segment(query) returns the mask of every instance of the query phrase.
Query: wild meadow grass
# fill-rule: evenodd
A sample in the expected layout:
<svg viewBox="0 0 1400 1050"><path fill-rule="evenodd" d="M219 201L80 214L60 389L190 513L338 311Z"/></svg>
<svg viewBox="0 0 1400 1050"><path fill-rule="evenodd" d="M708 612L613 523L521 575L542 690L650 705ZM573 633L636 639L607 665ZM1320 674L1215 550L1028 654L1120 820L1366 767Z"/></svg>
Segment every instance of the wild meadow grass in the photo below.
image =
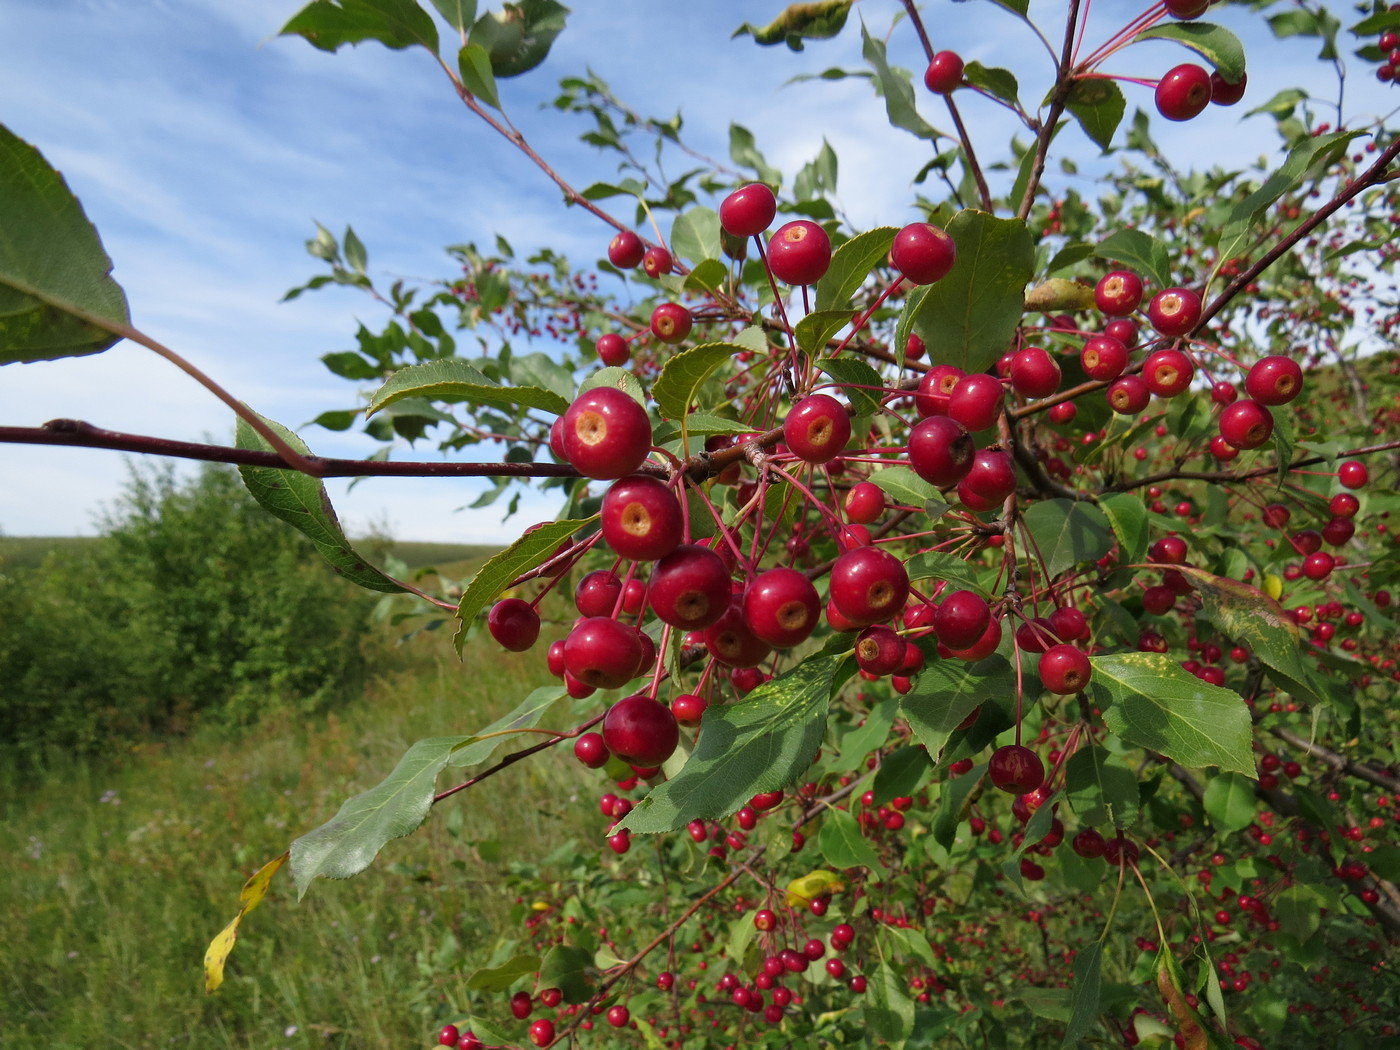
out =
<svg viewBox="0 0 1400 1050"><path fill-rule="evenodd" d="M459 665L446 630L423 634L387 655L362 699L306 724L273 719L234 739L210 733L116 752L96 760L58 760L35 774L0 770L0 1044L10 1050L92 1047L303 1048L401 1048L429 1046L437 1028L463 1005L465 977L508 925L514 895L508 883L511 862L536 861L565 840L599 836L592 788L566 747L515 766L444 803L414 835L389 843L370 870L348 882L317 881L299 905L286 868L278 875L268 899L244 921L221 991L205 995L201 965L206 944L236 913L243 880L297 837L331 817L345 798L380 781L417 738L471 732L508 710L545 678L542 649L516 656L483 644Z"/></svg>

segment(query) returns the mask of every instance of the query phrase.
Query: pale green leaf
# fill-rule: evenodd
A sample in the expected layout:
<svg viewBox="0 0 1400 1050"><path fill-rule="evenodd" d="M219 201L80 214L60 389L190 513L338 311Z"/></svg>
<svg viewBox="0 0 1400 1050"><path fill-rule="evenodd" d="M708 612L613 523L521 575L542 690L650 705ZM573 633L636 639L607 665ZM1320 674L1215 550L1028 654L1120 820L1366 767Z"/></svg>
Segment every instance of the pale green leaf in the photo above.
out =
<svg viewBox="0 0 1400 1050"><path fill-rule="evenodd" d="M79 203L60 174L34 148L0 124L0 364L55 359L101 352L119 339L106 326L130 324L126 298L120 286L110 277L112 262Z"/></svg>
<svg viewBox="0 0 1400 1050"><path fill-rule="evenodd" d="M554 391L535 386L502 386L490 380L466 360L459 358L447 358L407 366L394 373L371 397L366 412L371 415L405 398L422 398L433 401L464 402L473 405L489 405L497 407L534 408L561 415L570 403Z"/></svg>
<svg viewBox="0 0 1400 1050"><path fill-rule="evenodd" d="M245 465L238 468L245 486L263 508L292 525L309 538L321 555L339 575L364 588L387 593L396 593L404 590L400 584L373 566L356 552L340 526L323 484L319 479L291 469ZM237 448L267 451L273 450L245 419L238 417L234 442ZM308 447L290 430L270 420L263 419L293 450L309 455Z"/></svg>
<svg viewBox="0 0 1400 1050"><path fill-rule="evenodd" d="M722 819L739 810L755 793L788 787L806 772L821 745L831 696L854 671L854 663L844 654L810 657L778 677L756 688L740 702L709 708L696 750L678 775L653 789L618 826L638 834L682 829L692 818Z"/></svg>
<svg viewBox="0 0 1400 1050"><path fill-rule="evenodd" d="M1182 668L1175 659L1160 653L1133 652L1091 656L1092 674L1089 690L1109 729L1132 744L1155 751L1189 768L1213 766L1250 775L1254 772L1249 711L1241 697L1230 690L1207 684Z"/></svg>
<svg viewBox="0 0 1400 1050"><path fill-rule="evenodd" d="M512 584L522 573L543 563L562 543L580 529L597 520L598 514L588 518L548 522L524 534L509 546L492 557L480 568L465 588L459 602L457 613L459 624L454 640L459 655L465 640L466 628L484 608Z"/></svg>

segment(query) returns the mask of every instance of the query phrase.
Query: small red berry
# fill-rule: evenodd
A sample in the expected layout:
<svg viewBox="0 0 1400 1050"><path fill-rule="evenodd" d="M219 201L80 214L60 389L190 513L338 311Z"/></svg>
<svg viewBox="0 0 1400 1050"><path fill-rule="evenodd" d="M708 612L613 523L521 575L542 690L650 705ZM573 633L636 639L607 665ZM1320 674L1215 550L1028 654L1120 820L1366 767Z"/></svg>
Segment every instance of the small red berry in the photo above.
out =
<svg viewBox="0 0 1400 1050"><path fill-rule="evenodd" d="M891 249L891 260L907 281L920 285L937 282L951 270L956 260L956 246L951 235L941 228L928 223L916 222L906 226L895 236Z"/></svg>
<svg viewBox="0 0 1400 1050"><path fill-rule="evenodd" d="M939 94L949 94L962 83L964 72L964 61L956 52L945 50L937 53L932 57L924 75L924 82L929 91Z"/></svg>

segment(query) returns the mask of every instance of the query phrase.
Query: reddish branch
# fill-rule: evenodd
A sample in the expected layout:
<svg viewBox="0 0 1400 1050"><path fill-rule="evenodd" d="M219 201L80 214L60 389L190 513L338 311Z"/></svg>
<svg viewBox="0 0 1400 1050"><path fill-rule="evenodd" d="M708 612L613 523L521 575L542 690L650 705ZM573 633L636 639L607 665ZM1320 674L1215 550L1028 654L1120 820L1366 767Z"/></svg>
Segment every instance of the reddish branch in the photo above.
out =
<svg viewBox="0 0 1400 1050"><path fill-rule="evenodd" d="M1192 332L1192 336L1200 332L1213 317L1232 299L1258 278L1260 274L1365 189L1389 178L1389 167L1400 154L1400 137L1397 138L1381 152L1374 163L1363 173L1354 179L1338 194L1240 274L1213 300L1204 308L1200 320Z"/></svg>

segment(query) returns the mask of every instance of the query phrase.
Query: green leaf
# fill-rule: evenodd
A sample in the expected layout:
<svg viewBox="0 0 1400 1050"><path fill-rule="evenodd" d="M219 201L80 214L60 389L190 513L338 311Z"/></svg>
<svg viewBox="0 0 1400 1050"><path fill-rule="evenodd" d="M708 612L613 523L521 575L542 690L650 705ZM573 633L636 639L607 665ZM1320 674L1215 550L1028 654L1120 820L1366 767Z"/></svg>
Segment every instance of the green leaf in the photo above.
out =
<svg viewBox="0 0 1400 1050"><path fill-rule="evenodd" d="M481 730L449 756L448 765L465 768L485 762L514 734L537 725L547 711L567 695L563 685L555 684L534 689L510 712Z"/></svg>
<svg viewBox="0 0 1400 1050"><path fill-rule="evenodd" d="M1203 22L1183 22L1171 21L1154 26L1138 34L1132 42L1153 39L1172 40L1198 53L1218 70L1222 78L1232 84L1238 83L1245 72L1245 51L1239 39L1230 31L1220 26Z"/></svg>
<svg viewBox="0 0 1400 1050"><path fill-rule="evenodd" d="M431 0L434 6L448 23L460 33L467 33L476 18L477 0Z"/></svg>
<svg viewBox="0 0 1400 1050"><path fill-rule="evenodd" d="M841 329L852 324L852 311L847 310L836 310L814 311L803 316L795 326L794 334L799 348L809 355L815 358L824 351L829 340Z"/></svg>
<svg viewBox="0 0 1400 1050"><path fill-rule="evenodd" d="M1255 820L1257 809L1253 781L1237 773L1222 773L1212 778L1206 786L1203 799L1203 805L1214 827L1224 833L1239 831L1249 826Z"/></svg>
<svg viewBox="0 0 1400 1050"><path fill-rule="evenodd" d="M1046 267L1046 274L1053 274L1065 269L1072 267L1094 255L1095 251L1094 246L1085 242L1073 242L1058 250Z"/></svg>
<svg viewBox="0 0 1400 1050"><path fill-rule="evenodd" d="M996 67L987 67L976 61L965 63L964 76L970 85L1014 105L1019 102L1019 85L1013 73L1007 69Z"/></svg>
<svg viewBox="0 0 1400 1050"><path fill-rule="evenodd" d="M1085 78L1074 81L1066 101L1066 107L1074 116L1087 136L1104 151L1108 150L1126 109L1126 99L1115 81L1101 78Z"/></svg>
<svg viewBox="0 0 1400 1050"><path fill-rule="evenodd" d="M1226 259L1239 255L1256 235L1263 213L1285 194L1300 187L1311 169L1333 157L1360 133L1353 131L1307 137L1292 148L1287 159L1271 173L1257 189L1233 208L1220 234L1217 254L1219 258Z"/></svg>
<svg viewBox="0 0 1400 1050"><path fill-rule="evenodd" d="M1034 543L1034 549L1044 561L1049 576L1054 577L1080 564L1097 560L1111 551L1112 533L1108 519L1100 509L1092 504L1065 499L1041 500L1030 506L1022 517Z"/></svg>
<svg viewBox="0 0 1400 1050"><path fill-rule="evenodd" d="M911 468L900 465L880 469L872 472L868 479L901 504L914 507L922 507L927 500L939 499L941 494L937 488L917 475Z"/></svg>
<svg viewBox="0 0 1400 1050"><path fill-rule="evenodd" d="M438 47L438 32L432 18L413 0L313 0L284 25L279 35L300 35L318 49L332 52L347 44L356 45L373 39L394 50L420 44L436 55Z"/></svg>
<svg viewBox="0 0 1400 1050"><path fill-rule="evenodd" d="M432 804L437 776L454 750L474 738L462 736L428 738L413 744L388 777L377 786L346 801L329 822L295 840L290 847L290 864L300 900L316 877L347 879L366 869L386 842L409 834L422 824Z"/></svg>
<svg viewBox="0 0 1400 1050"><path fill-rule="evenodd" d="M361 587L387 593L401 592L404 587L371 565L354 550L339 524L321 480L290 469L240 465L239 471L245 486L263 508L292 525L311 539L320 554L338 574ZM271 451L271 447L241 416L236 424L235 443L237 448ZM306 444L288 429L270 420L263 420L294 449L303 454L310 454Z"/></svg>
<svg viewBox="0 0 1400 1050"><path fill-rule="evenodd" d="M1272 901L1271 913L1278 918L1281 929L1301 942L1307 941L1320 928L1321 922L1320 902L1316 892L1306 885L1296 883L1281 890Z"/></svg>
<svg viewBox="0 0 1400 1050"><path fill-rule="evenodd" d="M492 968L482 968L471 973L466 982L467 987L475 990L491 992L502 992L507 990L522 977L533 975L541 965L541 957L532 955L517 955L499 966Z"/></svg>
<svg viewBox="0 0 1400 1050"><path fill-rule="evenodd" d="M925 121L917 112L913 87L909 73L890 67L886 57L886 46L883 41L871 36L863 23L861 29L863 43L862 55L875 71L880 92L884 99L888 118L891 125L911 133L920 138L931 140L938 138L940 133Z"/></svg>
<svg viewBox="0 0 1400 1050"><path fill-rule="evenodd" d="M1111 822L1118 828L1129 828L1137 824L1140 794L1136 776L1121 760L1101 747L1083 747L1066 762L1066 796L1076 815L1087 825L1099 825Z"/></svg>
<svg viewBox="0 0 1400 1050"><path fill-rule="evenodd" d="M879 227L858 234L842 244L834 251L827 272L816 284L815 309L819 311L845 309L849 321L852 297L866 281L872 269L886 258L898 230L893 227Z"/></svg>
<svg viewBox="0 0 1400 1050"><path fill-rule="evenodd" d="M459 624L454 640L459 656L465 641L466 628L483 608L511 585L520 574L543 563L561 543L580 529L596 521L599 516L595 514L591 517L550 522L524 534L509 546L492 557L480 568L466 587L459 602L457 613Z"/></svg>
<svg viewBox="0 0 1400 1050"><path fill-rule="evenodd" d="M882 961L874 973L869 976L868 993L864 1008L865 1019L873 1045L886 1046L896 1050L901 1050L914 1028L914 1004L905 990L905 981L893 967Z"/></svg>
<svg viewBox="0 0 1400 1050"><path fill-rule="evenodd" d="M1297 88L1289 88L1278 92L1263 104L1247 112L1244 116L1251 116L1263 113L1273 115L1277 119L1283 119L1291 116L1299 103L1307 101L1309 97L1307 93Z"/></svg>
<svg viewBox="0 0 1400 1050"><path fill-rule="evenodd" d="M1308 703L1327 703L1333 700L1331 687L1310 664L1304 662L1301 637L1297 627L1277 602L1248 584L1183 565L1182 570L1194 585L1202 603L1201 613L1211 624L1228 637L1246 646L1260 660L1272 680L1282 688Z"/></svg>
<svg viewBox="0 0 1400 1050"><path fill-rule="evenodd" d="M993 3L1024 19L1026 19L1029 4L1029 0L992 0Z"/></svg>
<svg viewBox="0 0 1400 1050"><path fill-rule="evenodd" d="M1387 30L1393 30L1400 29L1400 10L1386 9L1371 14L1350 28L1350 32L1359 37L1371 36L1382 33Z"/></svg>
<svg viewBox="0 0 1400 1050"><path fill-rule="evenodd" d="M850 401L856 416L872 416L878 413L884 386L883 379L875 369L864 361L850 357L826 358L818 363L818 367L837 381L842 391Z"/></svg>
<svg viewBox="0 0 1400 1050"><path fill-rule="evenodd" d="M963 808L972 792L980 783L987 767L985 762L971 770L944 782L938 801L938 811L934 820L932 832L934 840L946 849L951 849L955 838L957 829L963 818Z"/></svg>
<svg viewBox="0 0 1400 1050"><path fill-rule="evenodd" d="M731 122L729 133L729 144L731 159L740 166L749 168L757 172L760 181L772 186L779 186L782 180L781 173L767 164L766 160L758 149L752 132L740 125Z"/></svg>
<svg viewBox="0 0 1400 1050"><path fill-rule="evenodd" d="M1099 244L1095 252L1098 257L1121 263L1150 278L1152 282L1163 288L1173 286L1168 254L1164 245L1151 235L1137 229L1120 229Z"/></svg>
<svg viewBox="0 0 1400 1050"><path fill-rule="evenodd" d="M678 775L653 789L618 826L637 834L677 830L696 818L721 819L735 813L756 793L790 786L807 770L822 743L831 696L853 672L854 664L845 653L809 658L778 677L756 688L741 702L708 709L696 749Z"/></svg>
<svg viewBox="0 0 1400 1050"><path fill-rule="evenodd" d="M943 279L912 294L905 309L913 326L939 362L958 366L968 373L985 371L1007 348L1022 317L1025 288L1032 275L1035 261L1034 243L1024 221L1013 219L1000 219L984 212L965 210L955 214L946 227L956 244L957 256L953 268Z"/></svg>
<svg viewBox="0 0 1400 1050"><path fill-rule="evenodd" d="M366 412L371 415L404 398L423 398L434 401L465 402L474 406L487 405L506 407L534 408L561 415L568 407L569 401L553 391L538 387L502 386L490 380L466 360L454 357L410 365L397 371L371 396Z"/></svg>
<svg viewBox="0 0 1400 1050"><path fill-rule="evenodd" d="M729 267L717 259L711 258L697 262L684 279L683 286L686 291L697 292L709 292L718 290L723 286L729 273Z"/></svg>
<svg viewBox="0 0 1400 1050"><path fill-rule="evenodd" d="M489 54L492 71L497 78L508 78L528 72L544 61L554 41L563 30L569 9L555 0L522 0L516 3L506 3L501 13L489 12L476 21L470 32L469 42L481 46Z"/></svg>
<svg viewBox="0 0 1400 1050"><path fill-rule="evenodd" d="M933 765L929 752L919 746L906 746L897 749L882 760L872 787L875 805L884 805L897 797L912 797L932 771Z"/></svg>
<svg viewBox="0 0 1400 1050"><path fill-rule="evenodd" d="M700 390L713 372L736 355L744 351L743 347L733 343L703 343L667 358L658 377L652 387L652 393L662 417L683 423Z"/></svg>
<svg viewBox="0 0 1400 1050"><path fill-rule="evenodd" d="M923 551L912 556L904 563L910 580L934 579L947 582L954 589L965 589L985 592L981 572L958 556L939 551Z"/></svg>
<svg viewBox="0 0 1400 1050"><path fill-rule="evenodd" d="M108 326L130 324L124 291L110 276L112 263L81 205L59 173L34 148L0 124L0 364L56 359L98 353L118 341Z"/></svg>
<svg viewBox="0 0 1400 1050"><path fill-rule="evenodd" d="M768 46L784 43L793 51L803 51L805 39L827 39L837 36L846 22L853 0L816 0L816 2L795 3L788 5L778 17L761 28L746 22L735 30L730 39L746 34L751 35L757 44Z"/></svg>
<svg viewBox="0 0 1400 1050"><path fill-rule="evenodd" d="M1122 561L1132 565L1141 562L1146 554L1149 536L1147 508L1140 498L1130 493L1111 493L1100 498L1099 506L1108 520L1119 545Z"/></svg>
<svg viewBox="0 0 1400 1050"><path fill-rule="evenodd" d="M480 44L468 43L459 50L458 59L458 68L463 87L470 93L497 110L501 109L494 74L492 70L490 56Z"/></svg>
<svg viewBox="0 0 1400 1050"><path fill-rule="evenodd" d="M1097 1020L1100 1013L1102 940L1098 940L1078 951L1075 955L1070 1017L1061 1047L1068 1048L1078 1046L1080 1040Z"/></svg>
<svg viewBox="0 0 1400 1050"><path fill-rule="evenodd" d="M752 909L740 916L731 923L725 949L727 957L736 966L742 966L747 952L757 932L753 922L758 909Z"/></svg>
<svg viewBox="0 0 1400 1050"><path fill-rule="evenodd" d="M1003 656L995 655L974 664L955 659L939 659L925 665L900 703L900 714L904 717L918 742L925 747L930 758L937 763L950 736L965 718L987 701L1014 693L1016 684L1013 669Z"/></svg>
<svg viewBox="0 0 1400 1050"><path fill-rule="evenodd" d="M1189 768L1218 766L1223 770L1250 774L1254 772L1249 711L1238 693L1202 682L1165 654L1135 652L1091 657L1092 679L1088 688L1094 702L1102 710L1105 725L1128 742L1155 751Z"/></svg>
<svg viewBox="0 0 1400 1050"><path fill-rule="evenodd" d="M646 394L637 378L628 370L618 367L605 367L591 374L579 385L578 394L602 387L616 388L626 393L645 408L647 401Z"/></svg>
<svg viewBox="0 0 1400 1050"><path fill-rule="evenodd" d="M557 945L546 953L540 966L537 984L539 988L558 988L562 992L564 1001L571 1004L585 1003L592 995L596 984L592 953L571 945Z"/></svg>
<svg viewBox="0 0 1400 1050"><path fill-rule="evenodd" d="M679 258L697 263L707 260L718 260L722 257L721 230L718 214L711 208L701 206L691 208L677 216L672 225L670 250Z"/></svg>
<svg viewBox="0 0 1400 1050"><path fill-rule="evenodd" d="M367 253L363 244L350 226L347 226L343 241L343 245L346 261L350 267L358 273L363 275L366 271L367 265Z"/></svg>
<svg viewBox="0 0 1400 1050"><path fill-rule="evenodd" d="M830 809L823 818L818 840L818 848L827 863L838 870L860 867L867 868L883 880L885 871L874 848L862 835L858 821L846 810Z"/></svg>
<svg viewBox="0 0 1400 1050"><path fill-rule="evenodd" d="M1270 16L1268 22L1276 37L1309 36L1320 37L1323 43L1317 57L1325 62L1337 58L1336 36L1341 27L1340 22L1326 9L1313 10L1300 8Z"/></svg>

